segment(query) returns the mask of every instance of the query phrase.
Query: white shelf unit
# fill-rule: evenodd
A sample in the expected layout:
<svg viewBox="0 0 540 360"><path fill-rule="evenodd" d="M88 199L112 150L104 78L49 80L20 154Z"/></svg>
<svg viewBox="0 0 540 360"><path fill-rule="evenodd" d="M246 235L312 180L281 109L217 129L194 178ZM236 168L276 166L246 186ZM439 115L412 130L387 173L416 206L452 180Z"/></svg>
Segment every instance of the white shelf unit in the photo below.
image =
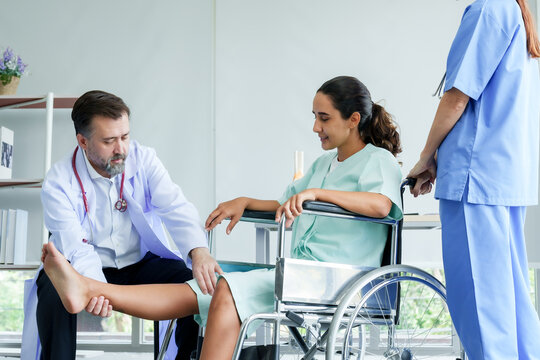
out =
<svg viewBox="0 0 540 360"><path fill-rule="evenodd" d="M50 91L47 95L34 97L28 96L18 96L4 95L0 96L0 110L13 109L23 110L26 109L44 109L46 125L45 134L45 145L43 162L44 166L44 171L41 178L23 179L0 179L0 189L6 190L10 188L37 188L41 187L44 177L51 166L52 141L53 119L54 109L68 109L73 107L77 97L56 96ZM0 269L19 270L35 269L39 267L39 264L17 265L1 264ZM43 224L42 235L42 242L46 243L48 239L48 231Z"/></svg>

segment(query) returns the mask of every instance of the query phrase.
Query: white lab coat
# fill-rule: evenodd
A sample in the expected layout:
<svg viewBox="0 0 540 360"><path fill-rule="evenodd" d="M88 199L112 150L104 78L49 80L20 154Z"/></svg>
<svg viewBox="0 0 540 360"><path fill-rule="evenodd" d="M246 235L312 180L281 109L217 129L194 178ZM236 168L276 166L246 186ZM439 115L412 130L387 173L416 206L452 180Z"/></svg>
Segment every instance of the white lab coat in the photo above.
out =
<svg viewBox="0 0 540 360"><path fill-rule="evenodd" d="M148 250L163 258L184 259L187 265L191 268L191 261L187 255L195 247L207 247L207 240L197 210L184 196L180 188L174 183L153 149L140 145L135 141L131 141L125 169L125 179L123 195L128 204L128 213L140 236L141 259ZM90 213L85 212L81 189L72 168L72 153L54 165L48 173L42 187L42 200L46 227L52 234L49 240L64 254L78 272L88 277L106 282L102 269L101 261L92 244L92 234L91 225L96 223L95 191L85 163L82 148L76 154L76 167L85 190ZM37 332L36 314L37 298L35 279L32 279L32 286L27 282L25 289L25 316L21 354L21 360L30 360L39 359L39 340ZM170 249L162 224L165 225L179 251ZM175 348L174 340L169 348Z"/></svg>

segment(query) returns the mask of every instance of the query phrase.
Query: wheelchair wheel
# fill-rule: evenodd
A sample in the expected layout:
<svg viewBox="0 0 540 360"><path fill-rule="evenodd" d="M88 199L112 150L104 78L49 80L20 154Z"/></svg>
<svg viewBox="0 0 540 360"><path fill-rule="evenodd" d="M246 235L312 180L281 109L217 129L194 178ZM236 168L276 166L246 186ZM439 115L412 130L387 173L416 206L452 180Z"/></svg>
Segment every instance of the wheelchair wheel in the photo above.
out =
<svg viewBox="0 0 540 360"><path fill-rule="evenodd" d="M400 360L423 359L436 357L442 359L455 359L456 350L459 346L452 324L446 303L446 292L444 286L434 277L422 270L413 267L401 265L393 265L376 269L356 280L342 298L330 326L326 351L326 359L360 359L364 360L379 359ZM353 339L360 339L364 340L359 342Z"/></svg>

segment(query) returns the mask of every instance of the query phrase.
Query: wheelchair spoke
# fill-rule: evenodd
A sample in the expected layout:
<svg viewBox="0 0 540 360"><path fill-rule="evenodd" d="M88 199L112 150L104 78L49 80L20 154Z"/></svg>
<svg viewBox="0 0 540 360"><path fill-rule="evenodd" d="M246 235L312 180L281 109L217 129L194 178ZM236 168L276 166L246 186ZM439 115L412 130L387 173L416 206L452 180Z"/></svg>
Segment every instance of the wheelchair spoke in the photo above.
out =
<svg viewBox="0 0 540 360"><path fill-rule="evenodd" d="M425 342L427 339L427 338L431 331L435 328L435 324L439 324L440 322L440 317L443 312L443 309L441 309L441 310L437 316L437 320L433 326L431 328L424 331L422 332L426 334L425 335L424 338L420 344L421 347ZM421 333L417 334L420 336L423 334Z"/></svg>
<svg viewBox="0 0 540 360"><path fill-rule="evenodd" d="M419 324L423 322L424 318L425 315L429 308L429 305L431 305L432 302L436 295L434 292L428 304L424 309L424 311L421 316L417 323L416 327L412 330L412 334L409 334L408 337L411 340L415 338L417 337L415 335L418 329ZM408 346L411 346L411 344L408 344ZM421 296L423 292L424 291L422 291ZM422 297L420 296L419 296L420 298Z"/></svg>
<svg viewBox="0 0 540 360"><path fill-rule="evenodd" d="M405 291L403 293L403 299L407 299L412 282L407 282L407 286ZM407 339L411 340L411 336L408 324L408 320L409 319L405 318L405 322L404 327L406 328L407 332ZM409 343L407 345L409 348L411 345L410 340ZM402 309L401 311L403 311Z"/></svg>
<svg viewBox="0 0 540 360"><path fill-rule="evenodd" d="M434 359L455 359L453 344L454 338L451 321L446 304L444 293L440 293L439 283L428 274L417 277L416 273L392 271L384 275L373 279L364 286L362 299L354 298L355 312L347 312L342 321L347 321L343 328L344 333L343 338L339 337L337 342L343 345L335 348L343 350L340 359L383 360ZM364 324L365 341L356 342L351 339L361 333L358 324ZM395 310L390 313L389 304ZM359 329L354 332L351 330L354 326ZM336 344L335 339L329 344ZM366 354L362 358L359 354ZM395 308L396 303L400 308Z"/></svg>

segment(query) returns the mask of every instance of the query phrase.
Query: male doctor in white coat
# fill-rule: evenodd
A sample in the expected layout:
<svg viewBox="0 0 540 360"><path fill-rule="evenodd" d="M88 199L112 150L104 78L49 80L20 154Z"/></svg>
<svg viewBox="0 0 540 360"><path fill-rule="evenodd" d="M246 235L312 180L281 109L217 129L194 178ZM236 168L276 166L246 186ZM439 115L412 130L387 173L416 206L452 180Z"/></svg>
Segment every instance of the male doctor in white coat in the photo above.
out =
<svg viewBox="0 0 540 360"><path fill-rule="evenodd" d="M196 209L184 196L180 188L174 183L153 149L145 147L130 139L129 109L120 97L101 91L90 91L81 96L74 105L72 113L78 145L73 152L54 165L48 173L42 187L42 200L46 226L51 234L50 239L79 273L97 280L118 284L179 283L195 277L202 289L212 294L216 281L215 272L221 273L219 266L209 253L206 238ZM41 347L41 359L75 360L76 340L76 317L65 310L54 288L44 271L40 271L36 279L38 300L36 316ZM191 317L179 321L176 333L176 343L179 349L176 359L187 359L196 345L197 327ZM110 315L111 309L107 299L95 298L87 306L86 311L97 316L105 317ZM179 251L172 250L163 229L162 224L166 227Z"/></svg>

